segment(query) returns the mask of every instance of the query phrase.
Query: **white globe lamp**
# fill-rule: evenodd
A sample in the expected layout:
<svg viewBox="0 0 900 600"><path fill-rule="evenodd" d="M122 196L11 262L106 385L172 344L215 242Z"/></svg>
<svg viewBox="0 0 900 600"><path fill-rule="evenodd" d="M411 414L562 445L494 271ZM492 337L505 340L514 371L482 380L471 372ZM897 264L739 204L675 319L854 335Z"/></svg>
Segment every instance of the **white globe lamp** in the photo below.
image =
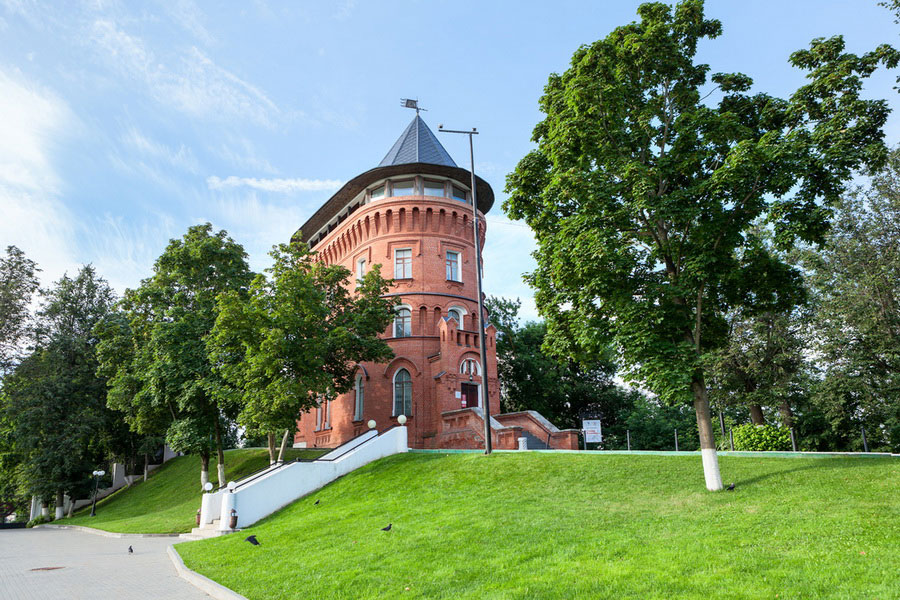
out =
<svg viewBox="0 0 900 600"><path fill-rule="evenodd" d="M407 420L407 418L406 416L401 414L398 418L398 422L401 426L406 424Z"/></svg>

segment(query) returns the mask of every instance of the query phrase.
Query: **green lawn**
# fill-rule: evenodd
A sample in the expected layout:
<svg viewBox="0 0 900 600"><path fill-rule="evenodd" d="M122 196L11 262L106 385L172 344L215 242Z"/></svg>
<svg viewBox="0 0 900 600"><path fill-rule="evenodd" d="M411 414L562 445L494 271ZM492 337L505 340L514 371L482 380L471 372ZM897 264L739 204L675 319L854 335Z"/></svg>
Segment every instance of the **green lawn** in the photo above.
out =
<svg viewBox="0 0 900 600"><path fill-rule="evenodd" d="M119 533L181 533L190 531L195 525L195 516L201 500L200 479L200 458L195 456L184 456L169 461L152 473L146 482L141 482L119 491L97 503L96 517L89 517L90 506L76 512L72 518L55 521L59 524L83 525ZM226 475L229 480L236 480L268 465L268 452L264 449L239 449L226 451ZM288 449L285 456L289 460L302 455L313 457L321 454L323 450L310 450ZM210 460L210 473L215 484L217 459Z"/></svg>
<svg viewBox="0 0 900 600"><path fill-rule="evenodd" d="M253 600L300 598L522 598L742 599L829 598L900 599L900 459L720 457L724 481L738 484L735 492L706 493L699 457L502 453L486 457L480 454L406 454L387 458L356 471L239 534L177 545L187 565ZM244 541L251 532L262 542L257 548ZM393 522L390 533L379 529Z"/></svg>

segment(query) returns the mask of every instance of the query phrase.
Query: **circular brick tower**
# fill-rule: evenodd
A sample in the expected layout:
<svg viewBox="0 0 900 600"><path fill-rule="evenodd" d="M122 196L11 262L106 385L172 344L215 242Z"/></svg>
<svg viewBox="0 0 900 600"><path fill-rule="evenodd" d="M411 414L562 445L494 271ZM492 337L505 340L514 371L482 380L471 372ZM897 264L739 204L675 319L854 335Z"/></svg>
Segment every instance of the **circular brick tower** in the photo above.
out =
<svg viewBox="0 0 900 600"><path fill-rule="evenodd" d="M293 239L304 241L326 262L345 266L357 277L378 265L383 276L394 281L388 296L398 298L394 323L384 335L395 356L388 364L360 363L354 389L301 417L294 445L311 447L334 446L366 431L368 420L375 420L380 431L395 425L400 414L406 415L411 447L483 447L483 424L479 405L482 380L477 329L485 324L477 315L475 256L469 171L459 168L418 114L377 167L353 178L328 200L297 232ZM491 414L499 413L494 326L487 325L486 336ZM480 227L479 242L483 248L485 231L483 215L491 208L495 197L489 184L477 177L477 195Z"/></svg>

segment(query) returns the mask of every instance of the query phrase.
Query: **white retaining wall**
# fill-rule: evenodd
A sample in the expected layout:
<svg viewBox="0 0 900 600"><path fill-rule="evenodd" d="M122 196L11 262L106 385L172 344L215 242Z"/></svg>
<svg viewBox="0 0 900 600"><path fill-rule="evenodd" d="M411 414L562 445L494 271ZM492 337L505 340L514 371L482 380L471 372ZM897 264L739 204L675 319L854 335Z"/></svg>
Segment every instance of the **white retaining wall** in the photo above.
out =
<svg viewBox="0 0 900 600"><path fill-rule="evenodd" d="M338 449L339 457L331 461L320 461L291 463L262 476L232 492L224 490L215 494L206 494L203 501L206 506L213 507L216 503L220 504L219 530L228 531L232 508L237 511L239 528L247 527L301 497L321 488L337 478L378 459L408 450L407 430L406 426L398 426L370 439L358 446L345 450ZM207 500L206 496L220 496L220 498Z"/></svg>

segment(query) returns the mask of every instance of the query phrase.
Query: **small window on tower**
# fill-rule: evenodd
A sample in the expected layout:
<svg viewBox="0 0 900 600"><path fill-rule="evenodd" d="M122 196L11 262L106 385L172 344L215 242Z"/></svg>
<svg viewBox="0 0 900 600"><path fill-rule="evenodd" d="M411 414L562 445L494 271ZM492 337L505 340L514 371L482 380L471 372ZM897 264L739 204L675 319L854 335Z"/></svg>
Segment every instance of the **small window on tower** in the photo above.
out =
<svg viewBox="0 0 900 600"><path fill-rule="evenodd" d="M414 180L392 182L392 196L396 197L399 196L407 196L415 194L415 184Z"/></svg>
<svg viewBox="0 0 900 600"><path fill-rule="evenodd" d="M385 196L385 186L383 185L378 187L371 190L371 199L374 200L382 198Z"/></svg>
<svg viewBox="0 0 900 600"><path fill-rule="evenodd" d="M397 249L395 252L395 270L394 279L407 279L412 278L411 259L411 249Z"/></svg>
<svg viewBox="0 0 900 600"><path fill-rule="evenodd" d="M463 189L456 186L452 186L452 197L457 200L468 203L468 197L467 192Z"/></svg>
<svg viewBox="0 0 900 600"><path fill-rule="evenodd" d="M357 272L356 276L357 280L357 285L364 278L365 272L366 261L364 258L360 258L357 262Z"/></svg>
<svg viewBox="0 0 900 600"><path fill-rule="evenodd" d="M452 281L460 281L459 262L460 253L453 251L446 251L446 279Z"/></svg>
<svg viewBox="0 0 900 600"><path fill-rule="evenodd" d="M426 180L424 183L424 196L445 197L446 195L445 187L442 182L434 181L430 181Z"/></svg>

